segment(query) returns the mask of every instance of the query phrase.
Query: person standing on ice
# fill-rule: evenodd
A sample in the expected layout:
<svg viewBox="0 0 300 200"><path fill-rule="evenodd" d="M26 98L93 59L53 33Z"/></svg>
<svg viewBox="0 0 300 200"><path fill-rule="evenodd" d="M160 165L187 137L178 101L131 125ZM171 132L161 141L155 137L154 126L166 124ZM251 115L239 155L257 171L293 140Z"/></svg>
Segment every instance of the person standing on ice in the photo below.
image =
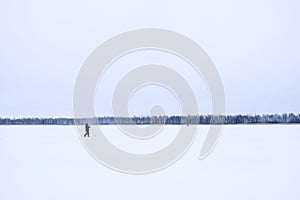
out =
<svg viewBox="0 0 300 200"><path fill-rule="evenodd" d="M90 137L89 135L89 131L90 127L88 124L87 122L85 125L85 130L86 134L85 132L84 137L87 137L85 136Z"/></svg>

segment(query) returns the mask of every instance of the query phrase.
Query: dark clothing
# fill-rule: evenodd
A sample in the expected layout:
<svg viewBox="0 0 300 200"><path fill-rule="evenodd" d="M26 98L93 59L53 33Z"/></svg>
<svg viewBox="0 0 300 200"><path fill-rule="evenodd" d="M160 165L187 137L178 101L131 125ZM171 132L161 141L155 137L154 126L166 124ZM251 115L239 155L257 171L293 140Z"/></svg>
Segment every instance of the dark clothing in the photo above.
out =
<svg viewBox="0 0 300 200"><path fill-rule="evenodd" d="M87 137L85 136L89 137L89 131L90 127L87 122L85 125L85 130L86 134L85 132L84 137Z"/></svg>

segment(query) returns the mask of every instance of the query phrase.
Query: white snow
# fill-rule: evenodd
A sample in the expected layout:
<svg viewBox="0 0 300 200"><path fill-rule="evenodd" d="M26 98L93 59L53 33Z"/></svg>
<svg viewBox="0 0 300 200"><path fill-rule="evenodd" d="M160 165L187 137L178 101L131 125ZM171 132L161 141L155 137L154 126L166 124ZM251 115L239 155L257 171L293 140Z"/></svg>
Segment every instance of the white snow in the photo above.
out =
<svg viewBox="0 0 300 200"><path fill-rule="evenodd" d="M90 200L97 199L125 199L136 200L173 199L203 199L207 200L216 199L240 200L267 199L277 200L286 199L293 200L300 199L300 125L241 125L237 126L225 126L222 137L213 152L204 160L198 160L201 147L208 126L199 126L199 134L192 146L182 158L170 167L155 173L143 175L131 175L114 171L102 165L93 159L82 146L75 128L71 126L0 126L0 200L21 200L86 199ZM167 142L176 132L176 127L169 127L165 137ZM113 135L117 133L117 129L112 126L103 128ZM119 143L125 142L121 137L112 137L108 139L123 140ZM120 148L126 146L126 144L120 144ZM138 151L138 147L130 150ZM158 137L152 140L163 139ZM113 142L118 145L118 140Z"/></svg>

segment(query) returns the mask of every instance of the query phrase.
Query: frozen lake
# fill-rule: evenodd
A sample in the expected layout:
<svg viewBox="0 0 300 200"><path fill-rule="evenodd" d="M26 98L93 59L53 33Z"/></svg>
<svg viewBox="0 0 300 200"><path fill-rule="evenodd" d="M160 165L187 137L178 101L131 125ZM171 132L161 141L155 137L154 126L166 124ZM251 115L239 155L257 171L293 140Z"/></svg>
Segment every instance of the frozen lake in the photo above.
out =
<svg viewBox="0 0 300 200"><path fill-rule="evenodd" d="M198 135L191 147L181 159L171 166L159 172L143 175L131 175L114 171L102 165L93 159L81 144L76 129L72 126L0 126L0 200L25 199L32 200L47 199L51 200L56 199L128 199L132 200L179 199L220 199L237 200L270 199L275 200L290 199L300 199L300 125L237 125L235 126L225 126L221 139L212 153L204 160L198 159L207 128L207 126L199 126ZM163 147L174 138L177 126L170 126L160 135L148 141L141 141L130 138L119 133L117 128L113 126L105 126L106 135L115 145L125 149L130 152L150 152Z"/></svg>

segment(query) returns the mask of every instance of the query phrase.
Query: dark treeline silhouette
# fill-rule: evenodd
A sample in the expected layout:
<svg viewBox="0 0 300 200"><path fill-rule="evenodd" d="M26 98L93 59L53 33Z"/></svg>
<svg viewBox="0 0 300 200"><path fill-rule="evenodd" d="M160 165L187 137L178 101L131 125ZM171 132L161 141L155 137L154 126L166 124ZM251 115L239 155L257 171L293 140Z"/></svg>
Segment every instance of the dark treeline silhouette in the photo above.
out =
<svg viewBox="0 0 300 200"><path fill-rule="evenodd" d="M83 125L86 123L93 125L105 125L124 124L122 125L131 124L172 124L176 125L185 124L189 125L190 124L283 124L300 123L300 114L296 115L297 114L289 113L291 114L286 114L278 115L280 114L260 115L225 115L227 116L219 115L204 115L196 116L192 115L186 116L149 116L135 117L112 117L110 116L106 117L80 118L29 118L0 118L0 125L72 125L76 124Z"/></svg>

